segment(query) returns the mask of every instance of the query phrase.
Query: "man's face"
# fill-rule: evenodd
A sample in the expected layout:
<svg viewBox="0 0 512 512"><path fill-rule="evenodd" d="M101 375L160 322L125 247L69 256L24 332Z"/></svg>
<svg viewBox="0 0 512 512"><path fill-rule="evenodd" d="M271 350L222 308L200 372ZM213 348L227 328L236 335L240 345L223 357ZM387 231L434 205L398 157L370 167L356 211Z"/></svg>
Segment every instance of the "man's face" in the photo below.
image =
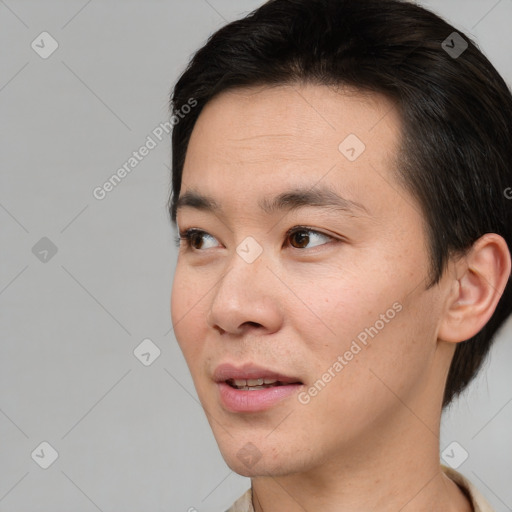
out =
<svg viewBox="0 0 512 512"><path fill-rule="evenodd" d="M192 133L184 168L180 197L192 192L213 199L220 209L194 207L189 200L178 210L177 223L180 230L198 229L188 249L182 241L173 285L171 311L176 336L191 371L196 389L224 458L234 471L248 476L304 472L333 461L349 464L350 458L378 450L404 429L412 428L435 441L426 424L434 431L448 363L439 354L437 335L446 290L442 285L426 290L429 264L423 219L416 202L393 178L401 123L390 102L381 97L337 92L325 86L309 86L240 89L222 94L205 106ZM281 376L284 384L262 389L233 389L229 376L255 378ZM281 196L280 207L268 207ZM334 194L342 199L335 205Z"/></svg>

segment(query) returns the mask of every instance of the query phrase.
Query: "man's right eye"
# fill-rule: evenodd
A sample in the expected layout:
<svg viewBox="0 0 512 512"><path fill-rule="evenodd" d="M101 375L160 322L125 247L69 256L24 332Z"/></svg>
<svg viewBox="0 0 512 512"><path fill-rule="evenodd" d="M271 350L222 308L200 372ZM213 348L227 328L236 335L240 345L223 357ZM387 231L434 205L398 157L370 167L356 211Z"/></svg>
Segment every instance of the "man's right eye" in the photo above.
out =
<svg viewBox="0 0 512 512"><path fill-rule="evenodd" d="M215 242L212 246L212 241L216 241L214 237L203 231L195 228L191 228L179 232L179 236L176 237L176 246L181 247L183 241L183 247L186 249L191 249L200 250L215 247ZM210 247L207 245L210 244Z"/></svg>

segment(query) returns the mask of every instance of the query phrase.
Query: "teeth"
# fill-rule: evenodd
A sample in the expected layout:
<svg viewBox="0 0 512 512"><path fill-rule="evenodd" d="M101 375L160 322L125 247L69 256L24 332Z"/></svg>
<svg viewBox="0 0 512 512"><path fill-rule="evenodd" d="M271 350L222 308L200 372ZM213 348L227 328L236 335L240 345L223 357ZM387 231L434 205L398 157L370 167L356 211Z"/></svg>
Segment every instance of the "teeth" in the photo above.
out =
<svg viewBox="0 0 512 512"><path fill-rule="evenodd" d="M238 387L248 387L261 386L264 384L273 384L277 382L277 380L273 379L261 378L257 378L259 379L233 379L233 383Z"/></svg>
<svg viewBox="0 0 512 512"><path fill-rule="evenodd" d="M264 379L258 378L260 379L247 379L247 383L246 385L251 387L264 385L262 384L264 383Z"/></svg>
<svg viewBox="0 0 512 512"><path fill-rule="evenodd" d="M265 378L260 378L256 379L231 379L232 384L237 388L243 390L253 390L264 389L273 385L278 385L279 381L275 379Z"/></svg>

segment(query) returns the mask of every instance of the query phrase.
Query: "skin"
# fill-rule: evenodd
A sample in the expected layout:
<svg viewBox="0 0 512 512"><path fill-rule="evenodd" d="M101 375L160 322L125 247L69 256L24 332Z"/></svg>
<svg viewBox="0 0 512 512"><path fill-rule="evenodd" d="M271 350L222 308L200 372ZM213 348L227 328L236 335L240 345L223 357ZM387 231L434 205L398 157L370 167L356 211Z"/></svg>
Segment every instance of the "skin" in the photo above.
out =
<svg viewBox="0 0 512 512"><path fill-rule="evenodd" d="M222 205L222 212L213 213L186 206L178 210L178 229L197 228L208 233L189 247L181 245L172 289L171 312L175 334L190 369L199 396L224 459L233 471L251 478L256 512L319 510L353 512L472 511L470 504L457 485L442 473L439 460L439 434L443 389L456 343L475 335L491 316L510 271L510 256L504 240L496 234L485 234L465 257L451 261L439 284L427 290L429 263L423 216L416 200L400 187L393 174L401 127L400 119L388 99L347 89L336 91L320 84L271 87L252 87L222 93L206 105L193 130L185 162L181 194L193 190L212 197ZM218 364L251 362L300 379L307 391L346 352L361 331L371 326L397 302L402 308L308 404L301 404L295 395L264 412L234 413L223 409L212 375ZM265 213L257 203L295 187L315 188L323 186L367 209L347 212L311 206L288 212ZM235 250L248 235L256 239L264 251L253 263L246 263ZM367 147L352 163L337 148L349 134L355 134ZM262 454L260 460L249 468L236 454L249 442ZM289 228L306 225L315 232L301 232L307 241L285 235Z"/></svg>

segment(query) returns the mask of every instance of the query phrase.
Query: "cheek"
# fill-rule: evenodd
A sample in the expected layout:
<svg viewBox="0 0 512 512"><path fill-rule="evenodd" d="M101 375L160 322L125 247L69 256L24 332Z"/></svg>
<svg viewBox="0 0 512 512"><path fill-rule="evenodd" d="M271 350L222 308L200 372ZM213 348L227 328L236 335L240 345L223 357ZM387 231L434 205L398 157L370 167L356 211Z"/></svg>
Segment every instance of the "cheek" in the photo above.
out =
<svg viewBox="0 0 512 512"><path fill-rule="evenodd" d="M343 328L346 333L341 335L335 349L330 351L328 359L322 362L329 367L339 354L343 356L343 369L325 394L325 407L335 415L337 411L350 410L354 422L358 420L363 422L370 417L378 416L391 408L399 407L402 402L409 403L424 387L428 380L435 354L435 321L420 315L422 311L429 311L426 302L422 299L397 301L389 304L395 295L382 303L383 308L374 307L358 317L354 314L354 323L349 317L343 316L346 321L345 326L339 324L340 333Z"/></svg>
<svg viewBox="0 0 512 512"><path fill-rule="evenodd" d="M363 343L366 338L371 339L365 331L379 321L378 328L384 329L379 316L390 310L386 319L396 316L396 311L392 309L394 295L389 293L389 287L384 283L377 282L376 277L363 273L347 272L347 270L336 269L323 275L316 274L314 281L308 282L302 281L301 287L297 289L297 296L305 298L304 302L306 307L294 300L294 311L289 311L290 317L294 318L298 329L320 353L328 354L332 357L349 350L352 341L358 337Z"/></svg>
<svg viewBox="0 0 512 512"><path fill-rule="evenodd" d="M304 282L299 295L308 298L308 305L314 316L303 309L292 314L296 322L296 328L303 336L303 341L307 343L310 362L309 382L330 381L326 386L334 393L333 400L347 402L363 399L369 402L374 402L390 392L379 377L393 389L406 388L409 382L414 381L427 363L434 347L429 341L433 334L432 323L421 311L429 311L428 301L416 294L408 295L411 290L407 282L391 280L388 273L362 274L355 280L349 276L343 279L316 280L313 288ZM322 391L324 398L331 393ZM329 408L333 404L325 402L325 406ZM345 395L350 389L350 396Z"/></svg>
<svg viewBox="0 0 512 512"><path fill-rule="evenodd" d="M206 326L206 302L205 293L202 288L196 285L191 278L190 273L183 269L178 262L174 276L171 294L171 317L175 336L187 360L191 352L199 348L199 344L197 341L201 339L198 331ZM193 344L192 340L196 340Z"/></svg>

